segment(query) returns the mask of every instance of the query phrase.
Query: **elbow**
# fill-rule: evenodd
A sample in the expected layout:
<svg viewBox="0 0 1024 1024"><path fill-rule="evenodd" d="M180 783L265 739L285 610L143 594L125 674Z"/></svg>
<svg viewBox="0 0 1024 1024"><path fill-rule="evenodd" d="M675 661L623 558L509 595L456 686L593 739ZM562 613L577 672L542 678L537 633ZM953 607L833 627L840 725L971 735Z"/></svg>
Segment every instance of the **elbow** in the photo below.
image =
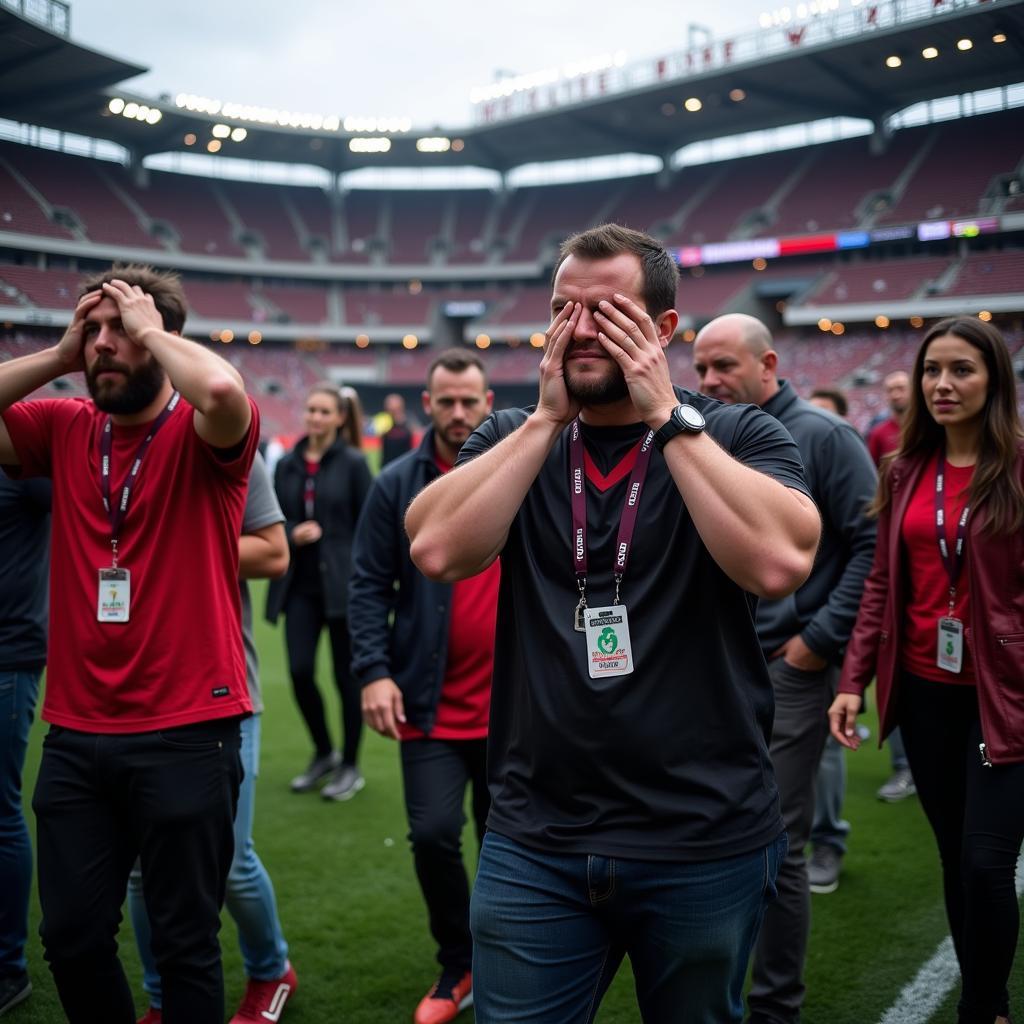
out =
<svg viewBox="0 0 1024 1024"><path fill-rule="evenodd" d="M281 551L275 551L267 567L266 577L269 579L278 579L282 577L287 573L290 563L290 554L286 545Z"/></svg>
<svg viewBox="0 0 1024 1024"><path fill-rule="evenodd" d="M217 416L234 412L247 402L245 389L241 381L226 373L221 373L207 381L207 398L208 408L202 411L207 415Z"/></svg>
<svg viewBox="0 0 1024 1024"><path fill-rule="evenodd" d="M777 600L787 597L799 588L809 577L814 564L814 551L809 553L795 552L787 559L778 559L765 569L757 583L755 592L759 597L770 600Z"/></svg>
<svg viewBox="0 0 1024 1024"><path fill-rule="evenodd" d="M448 555L439 544L432 543L420 534L411 540L410 549L410 556L417 569L427 577L438 582L453 582L456 578L452 571L452 567Z"/></svg>

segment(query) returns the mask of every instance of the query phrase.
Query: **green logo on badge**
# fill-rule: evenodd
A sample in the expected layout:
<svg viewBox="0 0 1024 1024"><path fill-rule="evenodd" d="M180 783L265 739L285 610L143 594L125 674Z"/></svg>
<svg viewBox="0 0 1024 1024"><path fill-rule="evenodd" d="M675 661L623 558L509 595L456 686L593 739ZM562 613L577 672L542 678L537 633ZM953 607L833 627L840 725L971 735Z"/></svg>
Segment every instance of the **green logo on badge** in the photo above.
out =
<svg viewBox="0 0 1024 1024"><path fill-rule="evenodd" d="M951 640L947 640L946 648L946 652L947 656L952 657L954 653L954 646Z"/></svg>
<svg viewBox="0 0 1024 1024"><path fill-rule="evenodd" d="M611 626L605 628L597 639L597 645L599 650L605 654L611 654L617 649L618 645L617 635Z"/></svg>

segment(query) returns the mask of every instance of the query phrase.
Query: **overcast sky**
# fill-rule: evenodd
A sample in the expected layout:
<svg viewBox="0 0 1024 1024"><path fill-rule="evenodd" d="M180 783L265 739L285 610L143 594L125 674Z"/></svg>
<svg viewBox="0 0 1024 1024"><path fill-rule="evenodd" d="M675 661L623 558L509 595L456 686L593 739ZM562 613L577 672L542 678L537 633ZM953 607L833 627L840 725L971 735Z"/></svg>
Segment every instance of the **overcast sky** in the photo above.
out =
<svg viewBox="0 0 1024 1024"><path fill-rule="evenodd" d="M124 0L71 0L71 34L74 41L150 68L151 72L130 82L131 89L148 96L189 92L226 100L343 116L411 116L416 127L468 125L471 121L470 88L492 82L497 68L522 74L622 50L630 61L687 49L687 24L696 20L718 35L757 30L757 15L775 5L766 0L735 0L731 5L674 0L634 0L617 4L592 0L514 0L513 4L478 0L304 0L248 0L246 4L216 0L187 0L126 4Z"/></svg>

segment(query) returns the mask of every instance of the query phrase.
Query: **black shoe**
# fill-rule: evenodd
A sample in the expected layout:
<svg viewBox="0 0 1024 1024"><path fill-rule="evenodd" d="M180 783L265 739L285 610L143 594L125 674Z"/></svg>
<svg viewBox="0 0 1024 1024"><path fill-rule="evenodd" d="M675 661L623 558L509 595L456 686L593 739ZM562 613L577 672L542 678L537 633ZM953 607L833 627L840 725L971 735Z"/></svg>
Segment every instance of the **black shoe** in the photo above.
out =
<svg viewBox="0 0 1024 1024"><path fill-rule="evenodd" d="M814 847L811 858L808 863L808 877L810 892L818 894L828 894L833 892L838 888L843 854L833 846L826 844L822 844Z"/></svg>
<svg viewBox="0 0 1024 1024"><path fill-rule="evenodd" d="M32 991L32 987L29 977L25 971L19 974L0 977L0 1016L29 997Z"/></svg>
<svg viewBox="0 0 1024 1024"><path fill-rule="evenodd" d="M307 792L315 789L320 782L330 776L341 764L341 753L333 751L327 755L314 757L306 771L291 780L291 790L298 793Z"/></svg>

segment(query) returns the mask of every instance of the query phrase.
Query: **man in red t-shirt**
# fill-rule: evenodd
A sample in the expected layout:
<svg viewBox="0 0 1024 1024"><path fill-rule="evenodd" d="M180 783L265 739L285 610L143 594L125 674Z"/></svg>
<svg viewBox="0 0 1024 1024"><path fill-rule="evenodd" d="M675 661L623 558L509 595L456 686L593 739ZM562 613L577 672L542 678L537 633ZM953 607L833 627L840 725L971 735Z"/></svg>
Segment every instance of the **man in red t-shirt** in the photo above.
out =
<svg viewBox="0 0 1024 1024"><path fill-rule="evenodd" d="M49 722L35 794L42 941L68 1020L128 1024L135 1018L132 997L117 955L116 937L129 873L138 856L145 870L144 895L153 926L152 946L162 981L166 1024L222 1024L224 998L217 930L233 848L233 819L241 775L239 721L250 712L240 626L238 547L248 473L259 441L258 415L236 370L212 352L181 337L186 303L176 275L122 265L85 281L70 325L56 346L0 365L0 461L12 475L52 477L54 493L48 674L42 717ZM83 369L91 399L21 401L38 387Z"/></svg>
<svg viewBox="0 0 1024 1024"><path fill-rule="evenodd" d="M909 404L910 390L910 377L905 371L899 370L886 375L883 385L890 412L890 417L878 423L868 433L867 442L871 456L876 466L879 466L883 457L898 448L903 419Z"/></svg>
<svg viewBox="0 0 1024 1024"><path fill-rule="evenodd" d="M422 405L432 425L418 448L388 465L376 480L361 513L354 544L349 610L354 673L363 686L363 713L369 727L400 742L406 807L417 876L425 898L442 974L415 1009L414 1024L440 1024L453 1019L471 1000L472 943L469 926L469 886L460 851L466 789L470 785L478 840L482 839L489 803L485 761L500 563L496 562L477 576L452 584L429 581L412 564L403 518L410 501L427 484L451 469L462 445L491 411L493 399L480 358L459 349L438 355L429 369Z"/></svg>

